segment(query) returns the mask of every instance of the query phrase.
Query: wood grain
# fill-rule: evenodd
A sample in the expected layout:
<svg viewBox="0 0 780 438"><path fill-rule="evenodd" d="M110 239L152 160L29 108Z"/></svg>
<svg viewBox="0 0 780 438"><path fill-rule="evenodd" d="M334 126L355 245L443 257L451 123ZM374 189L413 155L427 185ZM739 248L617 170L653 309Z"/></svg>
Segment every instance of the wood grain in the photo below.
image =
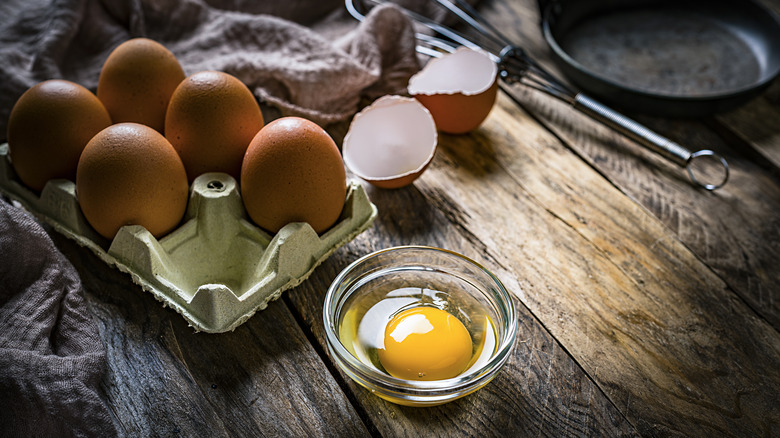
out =
<svg viewBox="0 0 780 438"><path fill-rule="evenodd" d="M398 406L375 397L339 372L346 386L380 436L497 436L635 436L636 432L598 388L528 310L518 301L520 327L513 353L506 366L491 383L474 394L445 405L423 409ZM337 253L317 269L317 275L287 294L286 298L299 311L305 326L310 328L321 349L325 349L322 316L322 303L329 284L341 269L357 257L382 248L406 244L430 245L454 250L494 268L499 278L513 278L490 258L490 251L455 224L464 218L447 217L436 200L424 197L414 186L398 190L367 189L366 190L379 209L380 215L373 227Z"/></svg>
<svg viewBox="0 0 780 438"><path fill-rule="evenodd" d="M723 126L732 131L747 143L747 147L754 150L770 163L771 168L780 169L780 134L774 121L780 120L780 82L776 81L760 98L730 112L718 116L717 119Z"/></svg>
<svg viewBox="0 0 780 438"><path fill-rule="evenodd" d="M776 401L780 388L780 335L747 307L657 219L623 195L610 183L521 112L506 98L483 129L485 142L475 145L465 138L452 138L442 141L439 158L418 185L428 198L446 198L471 234L490 243L490 256L512 269L520 285L521 299L594 379L642 434L720 434L767 433L780 419ZM469 171L452 163L471 163Z"/></svg>
<svg viewBox="0 0 780 438"><path fill-rule="evenodd" d="M74 265L82 277L86 295L108 351L108 372L102 384L105 396L113 410L119 431L124 436L353 436L366 436L366 428L283 302L275 302L233 332L217 335L195 332L175 310L163 308L161 303L132 283L129 276L111 269L91 253L58 235L52 234L58 246Z"/></svg>
<svg viewBox="0 0 780 438"><path fill-rule="evenodd" d="M718 117L720 132L712 131L706 120L671 120L628 114L655 131L693 150L711 149L724 155L731 165L731 181L721 190L710 194L694 186L688 181L684 170L548 96L517 85L511 89L519 104L544 126L550 129L572 150L626 194L663 221L694 253L708 264L756 311L776 328L780 330L780 291L775 286L780 280L780 270L776 269L777 247L766 242L780 242L780 217L776 213L780 208L780 182L776 160L777 151L780 147L780 132L777 125L764 121L777 119L780 102L776 99L777 87L771 88L765 95L735 111ZM533 2L487 3L485 14L511 37L523 42L533 56L548 60L548 50L538 30L538 17ZM513 16L530 17L525 19L537 26L534 30L509 24L514 22ZM764 156L771 164L756 162L755 156ZM553 71L557 71L553 65L545 64Z"/></svg>
<svg viewBox="0 0 780 438"><path fill-rule="evenodd" d="M710 148L723 153L731 165L731 176L728 185L714 193L703 191L692 186L681 169L646 151L600 126L588 127L586 131L570 118L565 121L553 112L561 111L548 106L544 113L549 126L575 151L625 193L654 214L676 233L677 237L709 265L747 302L776 328L780 328L780 296L774 286L780 279L780 271L776 269L776 248L765 243L780 241L780 230L775 212L780 208L780 185L774 173L727 145L720 137L697 122L685 121L658 123L645 119L645 124L693 149ZM529 107L540 112L540 97L521 90ZM616 152L605 148L617 148Z"/></svg>

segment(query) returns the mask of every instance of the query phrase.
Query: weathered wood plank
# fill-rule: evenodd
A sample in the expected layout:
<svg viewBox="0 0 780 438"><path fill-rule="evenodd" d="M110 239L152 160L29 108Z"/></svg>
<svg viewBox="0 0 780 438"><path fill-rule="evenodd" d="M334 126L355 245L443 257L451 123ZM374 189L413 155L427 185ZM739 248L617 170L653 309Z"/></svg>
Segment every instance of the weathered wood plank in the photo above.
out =
<svg viewBox="0 0 780 438"><path fill-rule="evenodd" d="M780 127L764 121L776 119L779 113L777 99L772 103L773 88L763 97L719 118L725 129L732 129L743 138L735 144L709 129L703 120L671 120L628 114L647 126L692 150L711 149L723 154L731 164L731 179L725 187L714 193L709 193L694 186L688 181L684 170L548 96L517 85L511 89L524 108L562 139L566 145L628 195L659 218L699 257L710 266L756 311L769 321L776 329L780 328L780 270L775 268L779 247L771 243L780 241L780 225L777 212L780 207L780 181L777 177L777 167L755 162L754 157L762 155L773 161L780 146ZM485 14L512 38L522 42L533 56L545 61L548 50L540 34L534 1L520 2L487 2ZM509 24L517 21L513 17L520 16L528 26L518 27ZM746 145L754 149L748 153L741 151Z"/></svg>
<svg viewBox="0 0 780 438"><path fill-rule="evenodd" d="M503 97L474 143L469 137L444 137L436 162L417 186L427 198L448 200L440 206L460 218L463 226L479 240L491 242L487 250L491 257L514 272L521 288L520 298L596 382L642 434L655 435L767 434L780 424L780 335L745 306L667 227L626 196L524 114L510 100Z"/></svg>
<svg viewBox="0 0 780 438"><path fill-rule="evenodd" d="M718 116L717 120L741 137L747 143L749 147L754 149L773 165L775 169L780 169L780 132L776 123L771 122L780 119L780 82L776 81L760 98L732 111Z"/></svg>
<svg viewBox="0 0 780 438"><path fill-rule="evenodd" d="M175 311L164 308L161 303L132 283L129 276L112 269L86 250L52 232L54 240L80 273L88 300L107 348L108 374L101 384L121 432L125 436L210 436L363 436L368 433L362 421L300 329L284 302L275 301L233 332L220 334L195 333Z"/></svg>
<svg viewBox="0 0 780 438"><path fill-rule="evenodd" d="M442 406L422 409L398 406L380 399L340 374L378 434L386 436L551 436L634 436L636 432L617 411L577 364L523 305L517 301L520 326L514 352L505 368L491 383L474 394ZM420 244L442 247L462 253L487 265L517 293L517 283L510 272L489 258L494 250L458 226L461 217L446 217L438 204L443 201L423 197L414 186L394 191L369 188L368 194L381 212L374 226L325 262L309 280L287 294L286 298L297 309L324 351L325 346L322 317L322 304L326 290L339 271L356 258L378 249L405 244Z"/></svg>
<svg viewBox="0 0 780 438"><path fill-rule="evenodd" d="M780 229L777 212L780 207L780 183L772 170L754 162L750 157L732 148L720 137L693 121L655 121L642 117L637 118L663 135L673 138L693 149L710 148L724 154L731 166L731 178L726 186L712 194L692 186L681 169L599 126L583 128L590 121L555 115L556 110L526 90L522 91L524 106L543 116L545 121L567 144L613 183L660 219L754 309L776 328L780 330L780 291L777 287L780 276L780 270L775 269L778 247L772 242L780 242Z"/></svg>

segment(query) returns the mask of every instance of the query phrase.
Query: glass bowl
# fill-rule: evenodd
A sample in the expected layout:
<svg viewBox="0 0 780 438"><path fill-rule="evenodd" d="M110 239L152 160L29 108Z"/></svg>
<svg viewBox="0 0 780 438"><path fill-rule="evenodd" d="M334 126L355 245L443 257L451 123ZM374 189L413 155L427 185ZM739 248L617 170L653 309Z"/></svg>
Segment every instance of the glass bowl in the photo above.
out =
<svg viewBox="0 0 780 438"><path fill-rule="evenodd" d="M340 368L356 382L378 396L393 403L410 406L433 406L449 402L474 392L492 380L508 358L514 345L517 328L517 316L510 294L495 276L479 264L457 253L439 248L416 246L401 246L378 251L358 259L343 270L335 279L329 288L324 303L323 314L327 345L330 353ZM473 356L465 370L454 377L440 380L408 380L394 377L384 371L377 353L377 341L381 344L388 321L404 309L419 306L433 306L446 311L461 320L472 338Z"/></svg>

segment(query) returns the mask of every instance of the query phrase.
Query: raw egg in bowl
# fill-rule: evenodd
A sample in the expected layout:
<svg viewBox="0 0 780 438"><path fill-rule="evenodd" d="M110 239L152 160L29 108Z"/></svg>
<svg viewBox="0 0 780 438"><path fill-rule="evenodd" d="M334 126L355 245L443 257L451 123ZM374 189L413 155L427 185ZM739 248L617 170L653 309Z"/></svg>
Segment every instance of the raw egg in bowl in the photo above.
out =
<svg viewBox="0 0 780 438"><path fill-rule="evenodd" d="M358 259L342 271L331 284L325 299L323 314L328 349L338 365L350 378L376 395L393 403L410 406L435 406L463 397L481 388L493 379L510 355L517 331L517 316L511 296L498 279L481 265L457 253L438 248L419 246L403 246L381 250Z"/></svg>

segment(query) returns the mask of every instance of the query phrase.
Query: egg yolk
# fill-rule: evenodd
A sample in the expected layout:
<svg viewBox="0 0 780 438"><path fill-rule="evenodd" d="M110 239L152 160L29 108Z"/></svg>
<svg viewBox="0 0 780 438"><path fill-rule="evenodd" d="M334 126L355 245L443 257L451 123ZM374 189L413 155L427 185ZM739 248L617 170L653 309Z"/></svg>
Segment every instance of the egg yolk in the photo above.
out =
<svg viewBox="0 0 780 438"><path fill-rule="evenodd" d="M393 317L385 329L384 348L377 351L383 368L392 376L409 380L438 380L452 378L461 373L469 363L472 356L472 341L468 331L460 320L446 311L433 307L424 306L404 310Z"/></svg>

